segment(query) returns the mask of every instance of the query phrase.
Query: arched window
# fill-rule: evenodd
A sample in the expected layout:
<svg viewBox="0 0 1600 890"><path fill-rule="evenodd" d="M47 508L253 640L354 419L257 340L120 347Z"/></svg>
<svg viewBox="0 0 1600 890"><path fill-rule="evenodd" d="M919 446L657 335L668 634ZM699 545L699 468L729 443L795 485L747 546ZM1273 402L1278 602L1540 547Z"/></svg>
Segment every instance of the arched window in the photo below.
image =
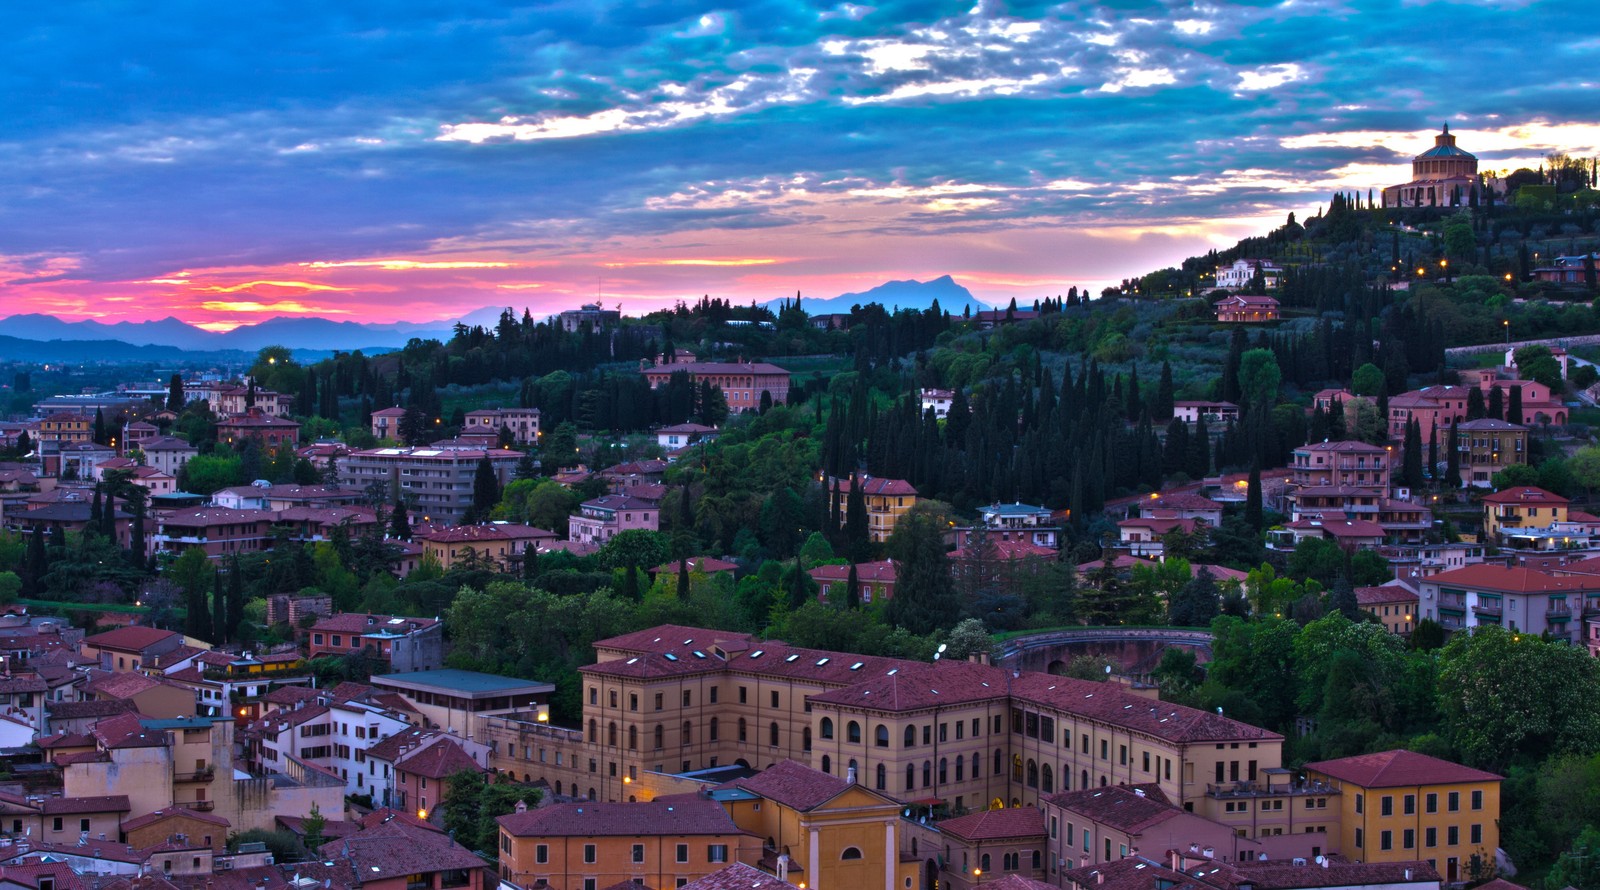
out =
<svg viewBox="0 0 1600 890"><path fill-rule="evenodd" d="M587 797L589 800L593 800L597 799L597 796L594 787L591 786L588 790Z"/></svg>
<svg viewBox="0 0 1600 890"><path fill-rule="evenodd" d="M948 777L947 773L948 765L948 758L940 758L938 765L938 780L941 785L948 782Z"/></svg>
<svg viewBox="0 0 1600 890"><path fill-rule="evenodd" d="M904 736L904 748L910 748L915 746L916 728L914 725L905 727Z"/></svg>
<svg viewBox="0 0 1600 890"><path fill-rule="evenodd" d="M613 721L608 723L608 729L607 744L612 747L618 746L618 728L616 723Z"/></svg>
<svg viewBox="0 0 1600 890"><path fill-rule="evenodd" d="M915 789L915 764L909 762L906 766L905 786L905 790L909 791Z"/></svg>
<svg viewBox="0 0 1600 890"><path fill-rule="evenodd" d="M737 740L742 743L747 741L747 724L745 718L740 717L738 721L737 726Z"/></svg>
<svg viewBox="0 0 1600 890"><path fill-rule="evenodd" d="M682 732L681 745L686 746L692 744L692 721L683 721Z"/></svg>
<svg viewBox="0 0 1600 890"><path fill-rule="evenodd" d="M1081 791L1090 787L1088 770L1082 770L1080 773L1080 783L1079 788Z"/></svg>
<svg viewBox="0 0 1600 890"><path fill-rule="evenodd" d="M709 720L708 731L708 739L711 741L719 741L719 718L713 717Z"/></svg>
<svg viewBox="0 0 1600 890"><path fill-rule="evenodd" d="M1054 775L1052 767L1047 764L1043 764L1041 771L1041 789L1045 794L1054 793Z"/></svg>
<svg viewBox="0 0 1600 890"><path fill-rule="evenodd" d="M588 741L591 743L598 743L598 724L596 720L591 718L588 725Z"/></svg>
<svg viewBox="0 0 1600 890"><path fill-rule="evenodd" d="M1023 760L1019 754L1012 756L1012 780L1020 784L1023 780Z"/></svg>
<svg viewBox="0 0 1600 890"><path fill-rule="evenodd" d="M875 743L877 747L884 748L889 747L889 729L884 725L880 724L875 731Z"/></svg>
<svg viewBox="0 0 1600 890"><path fill-rule="evenodd" d="M1108 783L1108 780L1106 776L1100 776L1100 787L1106 787Z"/></svg>
<svg viewBox="0 0 1600 890"><path fill-rule="evenodd" d="M1041 869L1042 865L1042 860L1041 851L1037 850L1033 850L1031 853L1031 868L1035 870Z"/></svg>
<svg viewBox="0 0 1600 890"><path fill-rule="evenodd" d="M841 860L858 860L862 859L862 853L859 848L852 846L844 849L841 854Z"/></svg>
<svg viewBox="0 0 1600 890"><path fill-rule="evenodd" d="M823 717L820 723L820 736L824 739L830 739L834 738L834 726L831 718Z"/></svg>
<svg viewBox="0 0 1600 890"><path fill-rule="evenodd" d="M638 746L638 727L629 725L628 730L628 747L632 750L637 750Z"/></svg>
<svg viewBox="0 0 1600 890"><path fill-rule="evenodd" d="M991 871L991 854L985 853L980 856L980 867L983 871L987 872Z"/></svg>
<svg viewBox="0 0 1600 890"><path fill-rule="evenodd" d="M659 724L654 727L654 748L658 750L664 748L664 726Z"/></svg>
<svg viewBox="0 0 1600 890"><path fill-rule="evenodd" d="M772 722L769 727L769 745L776 747L780 744L780 730L778 722Z"/></svg>
<svg viewBox="0 0 1600 890"><path fill-rule="evenodd" d="M804 727L802 731L802 743L803 751L808 751L812 750L812 733L810 727Z"/></svg>
<svg viewBox="0 0 1600 890"><path fill-rule="evenodd" d="M847 725L847 743L862 743L862 738L861 727L859 723L852 720Z"/></svg>
<svg viewBox="0 0 1600 890"><path fill-rule="evenodd" d="M1039 772L1037 763L1032 759L1028 759L1026 766L1026 785L1030 788L1037 788L1039 784Z"/></svg>
<svg viewBox="0 0 1600 890"><path fill-rule="evenodd" d="M821 759L820 767L822 772L831 774L831 759L829 755L824 754Z"/></svg>
<svg viewBox="0 0 1600 890"><path fill-rule="evenodd" d="M558 780L555 785L555 791L557 796L560 796L562 793L562 782Z"/></svg>
<svg viewBox="0 0 1600 890"><path fill-rule="evenodd" d="M887 772L886 765L879 763L876 768L876 777L875 786L876 790L883 791L887 790Z"/></svg>

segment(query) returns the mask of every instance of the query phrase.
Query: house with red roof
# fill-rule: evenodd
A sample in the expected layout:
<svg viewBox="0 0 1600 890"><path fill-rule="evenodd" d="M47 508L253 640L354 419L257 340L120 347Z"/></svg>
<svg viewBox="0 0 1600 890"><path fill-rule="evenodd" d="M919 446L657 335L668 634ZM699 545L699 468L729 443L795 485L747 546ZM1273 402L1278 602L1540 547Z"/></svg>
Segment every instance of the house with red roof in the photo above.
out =
<svg viewBox="0 0 1600 890"><path fill-rule="evenodd" d="M578 514L569 518L568 541L601 546L621 531L636 529L654 531L659 528L660 510L657 502L620 494L609 494L581 503Z"/></svg>
<svg viewBox="0 0 1600 890"><path fill-rule="evenodd" d="M1036 806L985 810L936 822L934 829L941 843L934 849L946 849L944 868L940 870L940 882L958 890L969 890L981 883L989 887L996 876L1014 875L1042 881L1048 874L1045 858L1046 814Z"/></svg>
<svg viewBox="0 0 1600 890"><path fill-rule="evenodd" d="M1573 574L1559 575L1530 568L1480 564L1440 573L1421 580L1419 587L1421 616L1438 622L1449 630L1491 625L1532 634L1544 634L1577 643L1585 604L1591 598L1600 598L1600 577Z"/></svg>
<svg viewBox="0 0 1600 890"><path fill-rule="evenodd" d="M297 445L301 424L288 418L268 413L257 407L252 407L241 413L227 417L217 423L217 434L219 443L235 446L249 440L256 441L267 455L275 455L281 450L291 450Z"/></svg>
<svg viewBox="0 0 1600 890"><path fill-rule="evenodd" d="M1214 302L1213 306L1217 321L1223 323L1259 323L1277 321L1280 317L1280 303L1275 298L1268 296L1234 294Z"/></svg>
<svg viewBox="0 0 1600 890"><path fill-rule="evenodd" d="M1392 633L1407 637L1414 628L1419 616L1420 599L1417 590L1396 579L1382 585L1355 588L1355 592L1359 609L1375 617Z"/></svg>
<svg viewBox="0 0 1600 890"><path fill-rule="evenodd" d="M405 672L436 669L443 666L443 623L437 618L420 618L360 613L340 613L318 620L307 632L307 659L349 655L365 651L383 662L388 670Z"/></svg>
<svg viewBox="0 0 1600 890"><path fill-rule="evenodd" d="M736 572L739 568L737 563L708 556L697 556L661 564L647 570L653 581L664 575L675 577L681 571L686 571L691 574L699 573L708 576L719 574Z"/></svg>
<svg viewBox="0 0 1600 890"><path fill-rule="evenodd" d="M830 498L830 509L835 509L842 527L848 518L848 506L851 494L859 485L868 516L868 534L874 543L886 542L900 518L920 499L915 487L905 480L881 478L863 474L858 474L847 477L829 477L824 484Z"/></svg>
<svg viewBox="0 0 1600 890"><path fill-rule="evenodd" d="M496 818L500 828L500 878L518 887L548 886L553 890L580 889L585 886L608 887L633 880L648 887L679 887L717 873L734 863L752 863L758 860L763 841L738 827L722 804L708 796L692 793L663 796L647 802L606 803L589 801L530 809L520 802L513 813Z"/></svg>
<svg viewBox="0 0 1600 890"><path fill-rule="evenodd" d="M481 744L474 745L470 754L465 742L449 735L440 735L414 749L401 753L394 762L393 800L396 807L406 811L430 812L444 799L448 777L465 769L489 774L487 749Z"/></svg>
<svg viewBox="0 0 1600 890"><path fill-rule="evenodd" d="M1043 815L1052 820L1058 829L1047 841L1046 852L1053 862L1065 862L1069 868L1115 862L1142 851L1195 848L1212 850L1215 855L1233 861L1256 857L1262 847L1256 839L1240 836L1232 826L1174 805L1155 783L1129 785L1123 784L1088 788L1049 795L1042 799ZM1237 808L1231 799L1225 811L1231 815ZM1307 819L1308 827L1318 824ZM1326 809L1319 814L1328 817Z"/></svg>
<svg viewBox="0 0 1600 890"><path fill-rule="evenodd" d="M1444 879L1452 884L1465 879L1472 857L1486 858L1491 869L1499 842L1501 776L1414 752L1395 750L1305 764L1307 779L1325 782L1339 790L1339 849L1344 856L1358 862L1377 863L1407 862L1423 858L1439 864Z"/></svg>
<svg viewBox="0 0 1600 890"><path fill-rule="evenodd" d="M320 858L296 865L297 875L323 886L347 890L482 890L494 881L484 860L436 829L406 819L392 817L330 841L320 848Z"/></svg>
<svg viewBox="0 0 1600 890"><path fill-rule="evenodd" d="M80 651L88 658L97 659L104 670L121 671L133 671L154 665L157 657L171 651L184 644L184 638L175 632L143 626L128 626L83 638Z"/></svg>
<svg viewBox="0 0 1600 890"><path fill-rule="evenodd" d="M141 673L92 671L83 689L84 697L101 701L126 701L132 704L137 713L148 718L168 718L193 717L196 713L197 699L194 691L172 682L162 676L153 676Z"/></svg>
<svg viewBox="0 0 1600 890"><path fill-rule="evenodd" d="M726 867L682 886L679 890L805 890L804 885L797 885L744 863L734 863Z"/></svg>
<svg viewBox="0 0 1600 890"><path fill-rule="evenodd" d="M875 600L887 600L893 597L897 576L897 565L891 560L872 561L853 565L856 574L858 595L862 603L869 603ZM818 584L820 600L827 602L830 597L846 597L852 565L823 565L807 570L807 574Z"/></svg>

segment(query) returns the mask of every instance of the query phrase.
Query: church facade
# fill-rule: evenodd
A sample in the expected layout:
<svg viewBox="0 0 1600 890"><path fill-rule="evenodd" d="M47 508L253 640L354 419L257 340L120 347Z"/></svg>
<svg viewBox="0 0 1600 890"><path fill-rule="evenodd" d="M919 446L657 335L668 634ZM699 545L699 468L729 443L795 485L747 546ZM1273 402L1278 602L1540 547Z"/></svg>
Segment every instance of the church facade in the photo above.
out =
<svg viewBox="0 0 1600 890"><path fill-rule="evenodd" d="M1501 190L1496 179L1479 179L1477 157L1458 147L1446 123L1439 134L1435 136L1435 145L1412 160L1412 181L1383 189L1383 207L1435 207L1466 206L1473 203L1473 196L1481 189Z"/></svg>

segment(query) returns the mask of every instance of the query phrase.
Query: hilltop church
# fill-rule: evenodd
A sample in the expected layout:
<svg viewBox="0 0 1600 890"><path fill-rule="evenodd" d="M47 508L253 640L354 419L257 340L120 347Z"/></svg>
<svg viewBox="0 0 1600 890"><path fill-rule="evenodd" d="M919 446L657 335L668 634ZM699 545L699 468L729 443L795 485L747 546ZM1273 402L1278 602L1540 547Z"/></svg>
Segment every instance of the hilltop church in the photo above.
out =
<svg viewBox="0 0 1600 890"><path fill-rule="evenodd" d="M1473 203L1472 196L1480 188L1493 189L1497 194L1503 190L1496 178L1479 179L1477 157L1458 147L1446 123L1439 134L1435 136L1435 146L1412 159L1413 176L1410 182L1385 188L1382 193L1384 207L1436 207L1463 206Z"/></svg>

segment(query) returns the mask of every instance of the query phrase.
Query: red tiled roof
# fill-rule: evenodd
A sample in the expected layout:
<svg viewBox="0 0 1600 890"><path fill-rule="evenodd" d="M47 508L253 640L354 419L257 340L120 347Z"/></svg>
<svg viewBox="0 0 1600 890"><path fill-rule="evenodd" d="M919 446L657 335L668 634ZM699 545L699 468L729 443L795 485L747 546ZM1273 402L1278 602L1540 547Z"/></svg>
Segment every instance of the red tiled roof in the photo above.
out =
<svg viewBox="0 0 1600 890"><path fill-rule="evenodd" d="M120 828L125 832L141 828L174 818L184 818L204 822L226 828L232 825L226 818L209 813L187 808L177 807L168 809L159 809L147 814L123 821Z"/></svg>
<svg viewBox="0 0 1600 890"><path fill-rule="evenodd" d="M174 632L151 627L137 626L127 626L88 637L83 640L84 645L102 649L112 649L129 652L140 652L149 647L179 636Z"/></svg>
<svg viewBox="0 0 1600 890"><path fill-rule="evenodd" d="M0 867L0 884L21 886L35 890L40 887L43 878L50 878L56 890L87 890L88 886L76 872L65 862L53 861L49 862L27 862Z"/></svg>
<svg viewBox="0 0 1600 890"><path fill-rule="evenodd" d="M707 556L691 557L686 560L688 571L709 574L737 571L738 567L736 563ZM676 560L651 568L648 574L677 573L680 567L680 562Z"/></svg>
<svg viewBox="0 0 1600 890"><path fill-rule="evenodd" d="M408 633L428 628L438 623L437 619L403 617L363 613L339 613L319 620L312 627L312 631L335 633L362 634L389 631L399 633Z"/></svg>
<svg viewBox="0 0 1600 890"><path fill-rule="evenodd" d="M991 540L995 558L1007 561L1042 558L1054 559L1057 553L1054 549L1038 545L1022 540ZM955 550L948 555L950 559L968 559L971 548L970 543L968 547ZM1193 520L1175 520L1175 522L1193 525Z"/></svg>
<svg viewBox="0 0 1600 890"><path fill-rule="evenodd" d="M1043 838L1045 831L1044 813L1038 808L1030 806L981 811L972 814L938 822L938 828L940 832L969 842L1017 838Z"/></svg>
<svg viewBox="0 0 1600 890"><path fill-rule="evenodd" d="M418 751L408 752L396 765L396 770L433 779L442 780L462 770L474 770L480 772L488 772L487 768L475 761L452 739L442 737Z"/></svg>
<svg viewBox="0 0 1600 890"><path fill-rule="evenodd" d="M1373 788L1465 783L1500 782L1501 776L1429 756L1404 750L1389 751L1305 764L1305 770L1321 773L1350 784Z"/></svg>
<svg viewBox="0 0 1600 890"><path fill-rule="evenodd" d="M1193 511L1219 511L1223 508L1221 504L1199 494L1188 492L1176 491L1160 495L1150 500L1149 507Z"/></svg>
<svg viewBox="0 0 1600 890"><path fill-rule="evenodd" d="M1567 505L1569 500L1546 490L1531 486L1521 486L1483 496L1483 503L1501 505L1505 504L1554 505Z"/></svg>
<svg viewBox="0 0 1600 890"><path fill-rule="evenodd" d="M1525 594L1555 591L1600 591L1600 581L1576 575L1561 577L1522 567L1508 567L1485 564L1475 564L1439 573L1424 579L1424 583Z"/></svg>
<svg viewBox="0 0 1600 890"><path fill-rule="evenodd" d="M735 863L684 885L678 890L801 890L796 885L749 865L742 863Z"/></svg>
<svg viewBox="0 0 1600 890"><path fill-rule="evenodd" d="M399 819L391 819L380 824L329 842L318 850L325 859L335 861L327 877L357 886L417 874L430 874L443 871L486 868L483 860L442 833L421 828ZM298 868L313 877L323 877L316 869L326 867L318 863L302 863Z"/></svg>
<svg viewBox="0 0 1600 890"><path fill-rule="evenodd" d="M125 672L123 673L104 673L97 677L91 678L84 688L86 692L102 697L118 699L127 699L139 694L166 684L161 681L142 674Z"/></svg>
<svg viewBox="0 0 1600 890"><path fill-rule="evenodd" d="M1057 793L1044 798L1045 802L1088 817L1094 821L1130 835L1136 835L1149 828L1181 814L1181 808L1173 806L1155 783L1144 785L1119 785Z"/></svg>
<svg viewBox="0 0 1600 890"><path fill-rule="evenodd" d="M1360 587L1355 590L1358 604L1364 606L1372 606L1388 604L1396 604L1415 603L1419 602L1418 594L1402 585L1396 584L1386 584L1379 586Z"/></svg>
<svg viewBox="0 0 1600 890"><path fill-rule="evenodd" d="M878 496L894 495L899 496L917 496L917 489L906 480L881 478L864 475L859 477L838 477L829 479L827 485L830 492L836 484L840 495L849 494L853 489L854 484L857 479L861 482L863 495Z"/></svg>
<svg viewBox="0 0 1600 890"><path fill-rule="evenodd" d="M356 829L363 830L394 821L400 821L412 827L443 834L443 829L415 816L411 813L386 807L381 807L367 814L355 823Z"/></svg>
<svg viewBox="0 0 1600 890"><path fill-rule="evenodd" d="M511 835L519 837L692 835L734 835L743 834L719 802L693 794L664 796L644 803L597 803L591 802L556 805L498 817L496 821Z"/></svg>
<svg viewBox="0 0 1600 890"><path fill-rule="evenodd" d="M1295 452L1365 454L1384 454L1388 451L1384 447L1354 440L1342 440L1338 441L1321 442L1304 445L1295 449ZM1324 467L1313 467L1310 469L1320 469L1332 467L1328 465Z"/></svg>
<svg viewBox="0 0 1600 890"><path fill-rule="evenodd" d="M553 539L558 537L554 532L520 524L501 523L485 525L467 525L446 527L428 530L417 534L417 538L437 543L450 543L493 540L508 541L534 540L548 538Z"/></svg>
<svg viewBox="0 0 1600 890"><path fill-rule="evenodd" d="M46 815L65 815L87 813L130 812L130 806L128 795L111 795L107 796L48 798L41 803L40 811Z"/></svg>
<svg viewBox="0 0 1600 890"><path fill-rule="evenodd" d="M844 792L851 785L846 780L811 768L794 760L784 760L753 776L735 780L722 787L737 787L801 812L809 811Z"/></svg>
<svg viewBox="0 0 1600 890"><path fill-rule="evenodd" d="M897 568L892 559L855 564L858 582L863 583L895 583L897 579ZM824 565L808 570L808 574L816 581L847 582L851 565Z"/></svg>

